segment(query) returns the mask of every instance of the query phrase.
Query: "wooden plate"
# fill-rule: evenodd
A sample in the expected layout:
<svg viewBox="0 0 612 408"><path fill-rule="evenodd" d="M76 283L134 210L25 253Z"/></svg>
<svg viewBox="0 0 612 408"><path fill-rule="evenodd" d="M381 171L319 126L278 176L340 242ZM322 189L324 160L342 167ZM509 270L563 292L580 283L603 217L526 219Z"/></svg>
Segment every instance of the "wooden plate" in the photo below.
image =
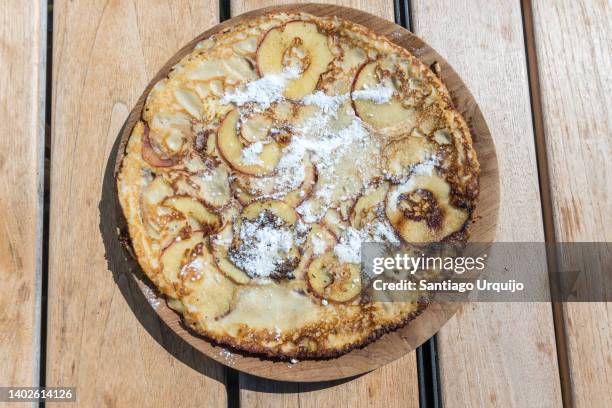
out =
<svg viewBox="0 0 612 408"><path fill-rule="evenodd" d="M220 24L198 36L173 56L148 85L129 116L120 136L121 140L115 164L115 172L121 162L126 143L134 125L140 118L146 97L154 84L167 75L171 67L192 50L198 42L236 24L270 12L304 12L319 16L337 16L369 28L408 50L428 65L438 63L440 76L450 91L457 109L462 113L471 129L475 147L481 166L480 187L480 197L476 207L471 235L472 242L493 242L497 221L499 202L499 179L495 147L484 119L473 97L457 74L444 59L420 39L402 27L378 17L355 9L332 5L310 4L269 7L249 12ZM300 361L296 364L290 364L285 361L275 361L225 349L188 330L182 323L179 315L168 307L165 302L161 302L155 310L161 319L182 338L198 350L221 363L251 374L271 379L289 381L320 381L344 378L370 371L401 357L419 346L439 330L457 310L460 304L435 302L407 326L384 336L366 347L352 351L336 359ZM139 286L144 293L151 293L147 283L137 278Z"/></svg>

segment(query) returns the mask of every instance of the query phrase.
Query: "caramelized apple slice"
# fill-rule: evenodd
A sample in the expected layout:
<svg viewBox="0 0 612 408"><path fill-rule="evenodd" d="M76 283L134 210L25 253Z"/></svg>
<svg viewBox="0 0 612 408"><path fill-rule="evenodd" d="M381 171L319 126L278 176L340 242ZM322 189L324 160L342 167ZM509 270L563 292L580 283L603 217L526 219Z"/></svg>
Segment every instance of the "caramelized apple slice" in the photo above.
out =
<svg viewBox="0 0 612 408"><path fill-rule="evenodd" d="M247 205L256 199L263 197L272 197L277 198L287 203L293 207L297 207L309 196L312 191L317 179L316 168L308 159L304 158L303 163L303 172L304 176L298 187L292 191L286 192L287 186L291 186L295 175L289 172L268 177L255 177L241 174L237 174L233 185L236 193L236 197L242 205Z"/></svg>
<svg viewBox="0 0 612 408"><path fill-rule="evenodd" d="M206 244L194 247L188 256L188 262L181 267L180 277L182 281L180 292L182 296L181 300L188 313L195 310L193 318L209 320L219 318L230 311L234 293L236 287L234 283L220 272Z"/></svg>
<svg viewBox="0 0 612 408"><path fill-rule="evenodd" d="M412 166L425 161L431 158L435 154L436 150L432 143L428 142L426 136L417 136L413 135L389 142L382 150L382 156L385 162L384 166L387 175L393 180L401 181L407 176Z"/></svg>
<svg viewBox="0 0 612 408"><path fill-rule="evenodd" d="M196 173L182 172L175 172L167 176L171 179L173 187L177 195L188 195L202 201L212 208L222 208L228 204L231 198L231 190L228 179L229 177L229 171L225 166L221 164L215 167L210 167L205 170Z"/></svg>
<svg viewBox="0 0 612 408"><path fill-rule="evenodd" d="M346 302L352 300L360 294L361 290L361 281L360 266L356 264L341 263L332 251L327 253L313 260L309 266L307 274L310 288L320 297L337 302Z"/></svg>
<svg viewBox="0 0 612 408"><path fill-rule="evenodd" d="M243 153L244 146L241 142L238 136L236 127L238 122L239 116L238 110L234 109L227 114L221 123L217 137L217 145L222 156L234 169L242 173L259 176L269 174L273 171L280 159L281 154L281 150L277 143L273 141L267 143L257 142L260 148L259 151L251 151L247 158ZM255 158L250 156L257 154ZM254 147L253 143L250 147Z"/></svg>
<svg viewBox="0 0 612 408"><path fill-rule="evenodd" d="M384 201L389 188L387 183L383 183L378 187L367 192L358 199L352 209L349 219L351 226L359 230L363 228L368 223L377 217L376 210L384 205Z"/></svg>
<svg viewBox="0 0 612 408"><path fill-rule="evenodd" d="M281 26L273 28L266 33L257 50L257 67L261 75L281 73L285 67L291 67L299 69L301 73L298 78L289 80L283 94L289 99L300 99L311 92L316 88L320 75L327 70L328 65L334 58L328 44L328 37L320 33L316 24L303 21L291 21Z"/></svg>
<svg viewBox="0 0 612 408"><path fill-rule="evenodd" d="M163 205L173 208L187 216L192 217L200 224L202 229L208 234L218 231L221 227L221 219L219 215L213 212L200 202L192 197L186 196L173 196L165 199Z"/></svg>
<svg viewBox="0 0 612 408"><path fill-rule="evenodd" d="M180 298L187 311L197 310L199 316L207 319L221 316L229 310L234 288L232 282L220 273L208 248L207 243L202 232L195 232L187 239L175 241L162 252L161 260L163 276L172 284L175 293L169 295Z"/></svg>
<svg viewBox="0 0 612 408"><path fill-rule="evenodd" d="M186 264L191 250L199 244L203 245L205 241L204 236L202 232L196 232L186 239L176 239L164 249L160 258L161 270L164 277L173 287L175 292L180 288L181 280L181 267ZM176 297L176 293L167 293L171 296Z"/></svg>
<svg viewBox="0 0 612 408"><path fill-rule="evenodd" d="M305 277L308 266L311 263L312 259L332 250L337 241L335 235L330 232L323 224L311 224L306 241L303 248L300 262L294 273L295 277L298 279Z"/></svg>
<svg viewBox="0 0 612 408"><path fill-rule="evenodd" d="M380 61L375 61L364 64L359 70L354 80L352 87L352 94L353 106L356 113L363 121L373 126L374 128L381 129L399 125L409 120L415 121L415 114L413 109L404 107L401 100L393 95L387 100L388 93L387 89L394 89L392 84L389 79L385 80L378 77L377 72L380 72ZM376 91L377 89L381 89L381 96ZM367 96L371 93L370 97Z"/></svg>
<svg viewBox="0 0 612 408"><path fill-rule="evenodd" d="M391 187L387 196L386 209L386 214L390 222L398 234L408 243L429 243L441 240L453 233L462 229L468 219L469 215L467 211L453 206L450 202L450 185L437 175L423 175L415 174L407 182L401 185Z"/></svg>

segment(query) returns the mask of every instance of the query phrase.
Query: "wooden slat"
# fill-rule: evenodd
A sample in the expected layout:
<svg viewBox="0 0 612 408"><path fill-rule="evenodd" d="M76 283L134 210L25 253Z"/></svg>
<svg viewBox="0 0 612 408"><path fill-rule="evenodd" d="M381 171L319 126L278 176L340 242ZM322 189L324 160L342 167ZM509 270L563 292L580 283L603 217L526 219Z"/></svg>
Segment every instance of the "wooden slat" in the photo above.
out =
<svg viewBox="0 0 612 408"><path fill-rule="evenodd" d="M114 229L115 203L112 199L113 144L130 110L149 80L170 56L197 34L216 23L219 9L217 0L114 1L56 0L54 6L53 81L53 118L49 274L49 305L47 367L47 385L52 386L76 386L79 406L184 406L225 407L227 401L222 367L193 350L161 324L135 285L122 257Z"/></svg>
<svg viewBox="0 0 612 408"><path fill-rule="evenodd" d="M42 222L42 189L44 133L45 54L46 28L46 3L38 0L25 1L12 0L3 2L0 13L0 181L0 282L0 386L38 386L40 335L40 297Z"/></svg>
<svg viewBox="0 0 612 408"><path fill-rule="evenodd" d="M335 406L342 407L369 407L373 406L390 407L418 407L418 388L415 353L413 352L399 360L354 380L338 383L325 383L316 385L273 382L240 373L240 398L242 407L269 407L284 406L289 407L298 406L302 408L307 407ZM321 2L353 7L394 21L393 1L389 0L362 1L322 1ZM237 0L231 2L231 12L233 16L255 9L274 5L295 3L300 1L287 0L283 1L261 0Z"/></svg>
<svg viewBox="0 0 612 408"><path fill-rule="evenodd" d="M275 5L309 3L334 4L342 6L351 7L394 21L394 9L393 0L322 0L318 1L298 0L231 0L231 12L232 16L236 16L245 12L256 9Z"/></svg>
<svg viewBox="0 0 612 408"><path fill-rule="evenodd" d="M412 16L415 32L448 60L473 92L486 119L497 146L501 178L501 200L500 221L497 233L497 241L540 241L544 239L526 63L520 2L496 1L463 1L447 0L435 2L421 0L412 2ZM439 332L440 362L443 402L445 407L508 406L561 406L561 397L551 305L547 303L528 304L524 303L482 303L469 305ZM547 276L540 276L539 283L542 291L547 294L548 286Z"/></svg>
<svg viewBox="0 0 612 408"><path fill-rule="evenodd" d="M580 0L573 2L557 2L545 5L540 2L526 2L526 6L533 12L533 29L538 65L542 120L543 128L540 135L545 141L551 197L551 212L555 238L561 242L584 241L612 242L612 233L608 227L612 216L612 183L609 177L612 172L612 165L609 160L612 152L612 112L612 85L610 78L612 30L610 26L612 15L609 2ZM577 407L608 407L612 399L612 303L566 303L563 309L569 368L571 398Z"/></svg>

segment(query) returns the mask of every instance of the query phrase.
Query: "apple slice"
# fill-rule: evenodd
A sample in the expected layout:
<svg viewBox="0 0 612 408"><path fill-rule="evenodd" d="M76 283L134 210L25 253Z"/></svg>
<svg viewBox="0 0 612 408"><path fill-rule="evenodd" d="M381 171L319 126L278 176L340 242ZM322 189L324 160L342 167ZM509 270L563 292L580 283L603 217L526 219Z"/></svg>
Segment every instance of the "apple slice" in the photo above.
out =
<svg viewBox="0 0 612 408"><path fill-rule="evenodd" d="M240 137L248 144L266 141L273 123L272 119L263 112L255 113L246 118L242 123L240 129Z"/></svg>
<svg viewBox="0 0 612 408"><path fill-rule="evenodd" d="M365 227L367 223L371 222L377 217L376 210L384 206L384 201L388 191L389 187L388 183L383 183L378 187L365 193L356 201L351 211L349 219L351 226L359 230Z"/></svg>
<svg viewBox="0 0 612 408"><path fill-rule="evenodd" d="M313 260L309 266L307 274L309 286L317 296L337 302L347 302L357 297L360 293L362 289L360 267L358 264L341 263L332 251L327 253Z"/></svg>
<svg viewBox="0 0 612 408"><path fill-rule="evenodd" d="M239 284L246 284L250 281L250 277L243 271L232 263L228 258L229 249L233 241L233 222L228 221L222 229L211 241L212 251L216 264L223 274Z"/></svg>
<svg viewBox="0 0 612 408"><path fill-rule="evenodd" d="M193 138L192 118L187 112L178 111L154 110L155 114L151 117L146 122L150 129L149 137L149 141L155 153L162 159L169 159L178 162L180 158L187 150L190 144L189 141Z"/></svg>
<svg viewBox="0 0 612 408"><path fill-rule="evenodd" d="M186 264L190 251L199 244L204 244L204 236L202 232L196 232L186 239L176 239L162 251L160 259L161 269L163 277L171 284L175 292L179 290L182 280L180 275L182 266ZM175 293L169 293L170 296L177 297Z"/></svg>
<svg viewBox="0 0 612 408"><path fill-rule="evenodd" d="M251 163L243 157L243 150L245 147L241 142L237 132L237 127L239 116L238 110L234 109L227 114L220 124L219 131L217 137L217 145L222 156L230 165L233 168L239 172L246 174L260 176L272 173L277 164L280 159L281 154L281 150L277 143L273 141L263 144L257 158L257 163Z"/></svg>
<svg viewBox="0 0 612 408"><path fill-rule="evenodd" d="M412 176L406 183L391 187L387 195L386 206L386 214L390 222L396 231L406 242L415 244L436 242L463 228L469 217L468 211L453 206L450 202L450 185L437 175L417 175Z"/></svg>
<svg viewBox="0 0 612 408"><path fill-rule="evenodd" d="M257 177L239 174L236 175L233 185L236 197L244 206L259 198L264 197L272 197L280 199L295 208L308 198L316 183L317 179L316 169L310 160L304 157L303 162L304 177L297 189L284 193L285 186L292 182L291 178L294 174L280 174L268 177Z"/></svg>
<svg viewBox="0 0 612 408"><path fill-rule="evenodd" d="M142 131L142 139L141 146L142 144L141 154L144 161L150 165L154 167L170 167L175 164L174 160L167 158L163 158L159 156L152 146L149 137L150 130L148 125L138 122L137 126L134 131L138 132Z"/></svg>
<svg viewBox="0 0 612 408"><path fill-rule="evenodd" d="M194 173L179 171L174 172L168 176L177 195L187 195L202 201L210 207L219 209L225 207L229 202L231 198L231 190L229 182L229 170L222 164L209 167L205 170Z"/></svg>
<svg viewBox="0 0 612 408"><path fill-rule="evenodd" d="M240 216L234 221L228 221L221 231L211 240L213 255L218 266L221 271L235 282L241 284L247 284L250 280L248 274L235 264L231 259L230 250L240 253L241 247L244 243L240 239L240 235L242 223L246 220L253 221L258 219L262 213L266 212L284 221L289 227L293 227L299 218L293 209L285 203L280 201L267 200L265 201L257 201L244 208ZM299 262L300 254L297 248L294 245L286 254L287 259L291 258L295 260L294 262Z"/></svg>
<svg viewBox="0 0 612 408"><path fill-rule="evenodd" d="M382 68L383 61L378 60L372 62L366 63L359 69L352 84L352 97L353 107L357 115L365 122L377 129L399 126L410 120L415 122L416 116L414 109L404 107L401 100L394 94L388 101L384 98L379 98L375 94L370 98L358 98L355 91L374 90L380 87L395 89L389 78L379 78L378 72L383 72L388 73L388 70Z"/></svg>
<svg viewBox="0 0 612 408"><path fill-rule="evenodd" d="M255 202L254 202L244 208L241 214L241 219L255 220L262 212L268 211L283 220L289 225L293 225L298 221L299 217L295 210L291 206L284 202L279 200L260 200Z"/></svg>
<svg viewBox="0 0 612 408"><path fill-rule="evenodd" d="M221 228L221 217L207 208L207 207L195 198L187 196L174 196L166 198L163 202L163 205L173 208L187 216L194 218L201 226L202 229L208 234L214 233Z"/></svg>
<svg viewBox="0 0 612 408"><path fill-rule="evenodd" d="M172 187L167 183L163 177L155 177L150 183L143 188L140 198L140 207L142 219L148 233L154 238L159 239L163 228L163 220L158 211L159 207L164 199L172 195L173 193Z"/></svg>
<svg viewBox="0 0 612 408"><path fill-rule="evenodd" d="M164 248L174 240L177 236L200 228L199 224L178 213L172 209L164 206L163 203L167 198L173 195L173 191L171 187L164 178L159 176L154 179L143 189L140 199L140 206L142 219L148 235L152 238L158 241L160 247Z"/></svg>
<svg viewBox="0 0 612 408"><path fill-rule="evenodd" d="M382 153L384 160L384 168L388 177L397 182L404 180L413 166L429 159L436 153L436 149L434 145L428 141L425 136L416 136L417 133L413 132L411 136L404 137L390 142L383 148Z"/></svg>
<svg viewBox="0 0 612 408"><path fill-rule="evenodd" d="M332 250L337 241L336 237L324 225L316 223L318 224L311 224L306 241L303 247L301 261L294 271L294 275L297 279L304 278L312 259Z"/></svg>
<svg viewBox="0 0 612 408"><path fill-rule="evenodd" d="M192 318L208 320L219 318L230 311L236 285L219 271L207 245L202 245L194 248L189 255L188 262L182 266L181 271L182 287L181 285L182 302L187 310L187 314L192 313Z"/></svg>
<svg viewBox="0 0 612 408"><path fill-rule="evenodd" d="M163 251L160 260L164 277L173 285L174 293L169 296L179 297L186 310L206 319L219 317L229 310L233 294L234 286L231 281L221 274L215 264L213 257L208 248L207 242L202 232L198 231L192 234L188 239L176 240Z"/></svg>
<svg viewBox="0 0 612 408"><path fill-rule="evenodd" d="M257 52L257 67L261 75L274 74L279 74L287 67L294 67L300 69L301 73L298 78L289 80L284 91L285 97L292 99L300 99L313 91L316 87L321 74L326 71L329 64L334 58L328 44L328 37L320 32L316 24L309 22L296 20L271 29L267 32L259 45Z"/></svg>
<svg viewBox="0 0 612 408"><path fill-rule="evenodd" d="M182 89L178 88L180 89L176 89L174 93L175 99L182 108L188 113L196 119L199 120L202 118L202 113L204 109L202 102L197 94L192 91L188 89Z"/></svg>

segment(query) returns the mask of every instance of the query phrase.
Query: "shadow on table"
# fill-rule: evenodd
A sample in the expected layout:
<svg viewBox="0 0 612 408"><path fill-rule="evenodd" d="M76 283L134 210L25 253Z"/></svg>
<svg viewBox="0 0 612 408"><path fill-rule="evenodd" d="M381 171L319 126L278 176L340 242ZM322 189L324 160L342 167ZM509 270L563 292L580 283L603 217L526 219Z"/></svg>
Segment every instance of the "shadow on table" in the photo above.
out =
<svg viewBox="0 0 612 408"><path fill-rule="evenodd" d="M236 377L239 377L239 388L243 390L253 391L263 393L273 393L277 394L292 393L301 393L315 391L337 386L353 380L360 377L361 375L331 381L309 382L291 382L271 380L244 373L240 373L236 372Z"/></svg>
<svg viewBox="0 0 612 408"><path fill-rule="evenodd" d="M241 374L233 369L224 370L223 366L194 348L177 334L160 319L139 286L137 280L144 282L152 292L158 294L157 290L145 275L140 267L119 240L119 229L122 222L120 216L120 207L117 195L115 177L115 164L121 141L120 135L115 141L107 162L102 187L102 196L99 203L100 219L100 230L104 245L108 269L112 272L115 282L138 320L152 337L165 349L180 361L197 371L217 381L223 381L227 384L229 400L237 397L239 388L248 390L271 393L288 393L313 391L338 385L351 380L355 377L332 381L304 383L297 383L269 380L247 374ZM124 124L119 135L123 132Z"/></svg>
<svg viewBox="0 0 612 408"><path fill-rule="evenodd" d="M138 285L137 278L149 286L153 293L157 293L155 288L146 277L137 263L119 241L118 228L120 222L119 213L120 209L116 189L114 173L116 157L120 144L120 137L118 137L113 146L105 169L102 187L102 196L99 203L100 219L99 226L103 241L108 268L112 273L115 281L134 314L145 329L160 345L180 361L197 371L217 381L223 382L224 376L223 366L197 351L164 323L158 316Z"/></svg>

